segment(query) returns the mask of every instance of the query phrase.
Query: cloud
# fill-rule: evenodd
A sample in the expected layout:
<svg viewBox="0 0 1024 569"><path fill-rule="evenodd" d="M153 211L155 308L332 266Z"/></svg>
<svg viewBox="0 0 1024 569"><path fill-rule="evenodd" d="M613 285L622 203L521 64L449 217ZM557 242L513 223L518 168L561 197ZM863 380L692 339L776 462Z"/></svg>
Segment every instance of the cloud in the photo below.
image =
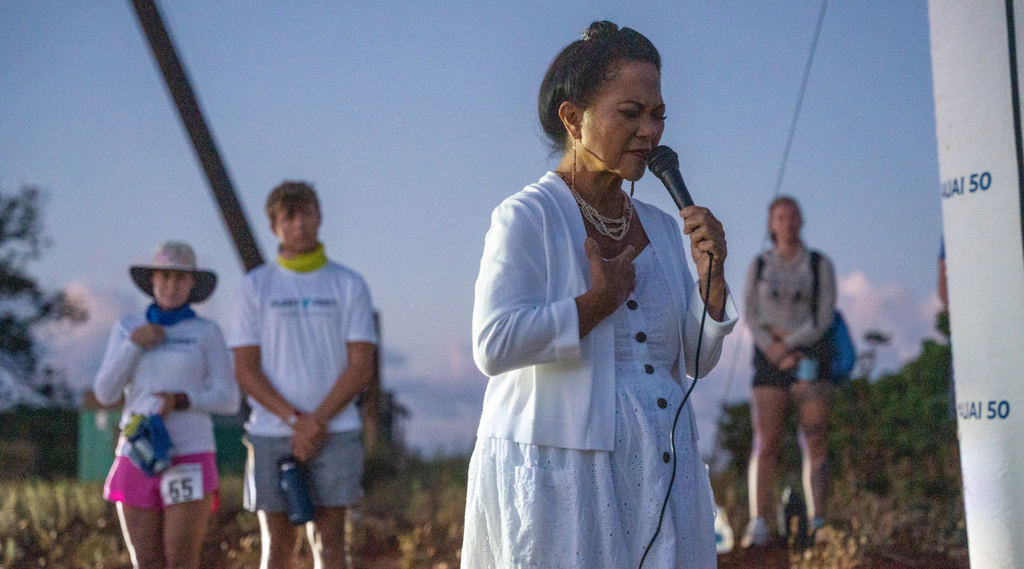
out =
<svg viewBox="0 0 1024 569"><path fill-rule="evenodd" d="M115 322L131 311L141 309L137 295L130 295L115 289L96 288L81 282L71 282L64 289L68 295L80 300L88 311L88 320L78 325L65 322L50 323L40 328L37 335L44 365L49 365L65 371L69 388L79 392L91 389L96 372L102 359L108 337Z"/></svg>
<svg viewBox="0 0 1024 569"><path fill-rule="evenodd" d="M453 342L447 347L443 356L443 363L438 370L429 373L414 375L384 367L384 389L395 393L400 403L411 412L405 423L405 439L409 446L429 454L442 453L465 453L472 449L479 420L487 378L474 366L470 344L462 342Z"/></svg>
<svg viewBox="0 0 1024 569"><path fill-rule="evenodd" d="M915 298L906 287L899 283L874 284L860 270L839 278L839 308L843 313L858 349L864 348L862 338L866 332L877 330L891 337L888 346L879 349L876 371L883 372L896 371L920 354L922 339L937 337L934 331L935 317L941 308L936 294L924 299Z"/></svg>
<svg viewBox="0 0 1024 569"><path fill-rule="evenodd" d="M838 286L838 307L843 314L858 350L867 348L862 339L865 332L877 330L891 337L889 344L878 349L874 377L878 377L879 373L896 371L920 354L922 339L935 337L934 328L935 316L941 307L936 294L924 299L916 298L908 288L899 283L873 283L861 270L839 277ZM714 452L714 439L723 403L749 401L751 393L753 338L742 317L731 335L726 338L718 366L694 389L692 400L701 437L700 448L706 458Z"/></svg>

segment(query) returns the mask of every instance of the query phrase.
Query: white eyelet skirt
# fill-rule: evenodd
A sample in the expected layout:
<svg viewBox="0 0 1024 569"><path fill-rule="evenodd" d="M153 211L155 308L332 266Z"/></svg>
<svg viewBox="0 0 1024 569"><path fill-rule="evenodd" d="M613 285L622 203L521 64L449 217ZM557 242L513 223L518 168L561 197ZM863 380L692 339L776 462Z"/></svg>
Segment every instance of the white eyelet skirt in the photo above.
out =
<svg viewBox="0 0 1024 569"><path fill-rule="evenodd" d="M470 464L464 539L461 560L463 568L636 568L656 529L672 470L672 461L664 461L670 451L669 430L684 392L666 371L649 375L638 369L638 373L617 377L616 444L613 452L576 450L532 445L491 438L478 438ZM707 467L700 458L686 409L676 427L677 472L659 535L644 563L644 568L694 568L717 567L714 530L715 507Z"/></svg>

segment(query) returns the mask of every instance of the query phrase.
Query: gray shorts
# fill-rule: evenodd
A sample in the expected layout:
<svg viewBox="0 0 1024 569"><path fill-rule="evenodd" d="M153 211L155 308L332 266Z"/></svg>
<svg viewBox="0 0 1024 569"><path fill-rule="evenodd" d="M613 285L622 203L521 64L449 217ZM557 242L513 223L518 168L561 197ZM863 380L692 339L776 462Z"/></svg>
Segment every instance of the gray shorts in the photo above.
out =
<svg viewBox="0 0 1024 569"><path fill-rule="evenodd" d="M347 431L336 433L330 433L320 453L306 464L312 486L313 501L316 506L348 506L357 502L362 496L361 478L363 471L363 449L360 431ZM245 509L252 512L260 510L270 513L285 512L287 507L284 497L278 485L278 460L291 454L291 437L274 437L247 435L242 440L248 450L243 497Z"/></svg>

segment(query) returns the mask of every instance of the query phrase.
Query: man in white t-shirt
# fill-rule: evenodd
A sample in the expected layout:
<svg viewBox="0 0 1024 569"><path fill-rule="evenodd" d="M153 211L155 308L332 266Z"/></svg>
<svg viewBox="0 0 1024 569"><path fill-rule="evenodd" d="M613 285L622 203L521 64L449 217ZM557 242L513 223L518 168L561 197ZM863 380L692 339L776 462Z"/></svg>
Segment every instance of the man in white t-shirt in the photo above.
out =
<svg viewBox="0 0 1024 569"><path fill-rule="evenodd" d="M324 567L345 567L345 511L360 498L363 454L359 413L353 401L371 379L377 338L369 292L361 276L345 266L328 260L318 238L321 218L317 196L308 183L284 182L270 193L265 206L271 227L280 242L277 262L258 267L245 276L236 299L228 342L234 351L237 382L248 398L252 411L246 426L249 455L246 466L245 508L258 513L263 537L263 569L291 568L298 532L289 516L287 502L278 484L280 462L292 456L302 466L312 490L315 528L308 532L311 548Z"/></svg>

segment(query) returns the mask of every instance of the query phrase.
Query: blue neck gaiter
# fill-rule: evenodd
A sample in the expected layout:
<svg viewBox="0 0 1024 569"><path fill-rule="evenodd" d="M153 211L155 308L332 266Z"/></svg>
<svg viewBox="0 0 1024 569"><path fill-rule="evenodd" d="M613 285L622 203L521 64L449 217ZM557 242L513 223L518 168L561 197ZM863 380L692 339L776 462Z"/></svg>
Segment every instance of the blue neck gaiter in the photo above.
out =
<svg viewBox="0 0 1024 569"><path fill-rule="evenodd" d="M181 307L171 310L162 310L155 302L148 307L146 314L146 318L148 322L158 324L164 326L170 326L190 318L197 316L187 303Z"/></svg>

